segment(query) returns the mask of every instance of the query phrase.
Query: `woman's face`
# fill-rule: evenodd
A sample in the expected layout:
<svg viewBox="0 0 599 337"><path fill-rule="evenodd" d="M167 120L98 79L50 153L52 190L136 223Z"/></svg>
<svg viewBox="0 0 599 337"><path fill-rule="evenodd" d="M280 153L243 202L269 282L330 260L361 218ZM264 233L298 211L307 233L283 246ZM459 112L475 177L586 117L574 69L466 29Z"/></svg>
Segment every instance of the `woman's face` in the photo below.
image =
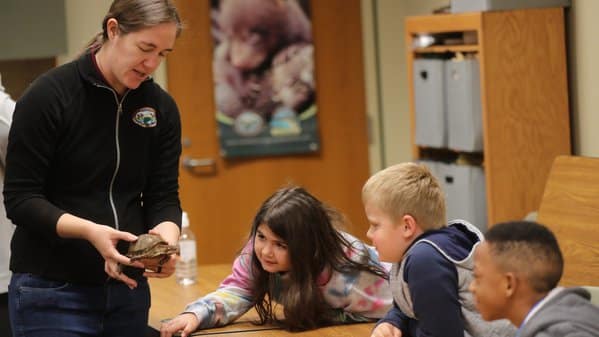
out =
<svg viewBox="0 0 599 337"><path fill-rule="evenodd" d="M291 263L289 258L288 249L286 242L272 232L266 224L262 224L258 226L254 240L254 251L264 270L271 273L284 272L289 271L291 267Z"/></svg>
<svg viewBox="0 0 599 337"><path fill-rule="evenodd" d="M173 23L164 23L126 34L118 29L118 24L115 19L111 19L106 23L110 42L101 49L106 49L106 62L99 64L102 73L111 86L121 94L128 89L135 89L154 72L168 53L173 50L177 32L177 24Z"/></svg>

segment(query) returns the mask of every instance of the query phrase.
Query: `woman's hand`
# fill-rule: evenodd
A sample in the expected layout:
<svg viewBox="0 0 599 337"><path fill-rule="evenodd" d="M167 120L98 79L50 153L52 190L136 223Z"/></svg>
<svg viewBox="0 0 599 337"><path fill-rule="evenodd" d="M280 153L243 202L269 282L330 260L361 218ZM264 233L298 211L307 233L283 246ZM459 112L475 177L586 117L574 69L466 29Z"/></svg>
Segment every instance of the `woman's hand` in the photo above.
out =
<svg viewBox="0 0 599 337"><path fill-rule="evenodd" d="M178 244L179 233L180 233L178 226L174 222L167 221L159 224L149 231L150 234L154 234L158 235L164 239L169 245L177 246ZM150 277L165 278L171 276L175 271L175 267L179 257L177 254L172 254L167 261L160 265L156 268L152 267L151 269L157 271L146 271L143 276Z"/></svg>
<svg viewBox="0 0 599 337"><path fill-rule="evenodd" d="M84 239L90 242L105 260L105 272L112 278L122 281L132 289L137 286L137 282L123 274L121 270L121 265L126 265L139 268L143 268L143 264L136 262L131 262L129 258L119 253L116 247L117 243L121 240L130 242L137 240L136 236L128 232L120 231L108 226L94 223L88 220L65 213L59 219L57 223L57 232L60 237L67 238L75 238Z"/></svg>
<svg viewBox="0 0 599 337"><path fill-rule="evenodd" d="M179 240L180 232L179 228L174 222L166 221L160 223L153 228L148 232L151 234L156 234L163 238L167 242L171 245L177 245Z"/></svg>
<svg viewBox="0 0 599 337"><path fill-rule="evenodd" d="M181 331L181 337L187 337L197 329L200 324L200 322L194 313L184 313L169 321L165 322L161 325L160 332L160 337L171 337L175 333Z"/></svg>
<svg viewBox="0 0 599 337"><path fill-rule="evenodd" d="M129 242L134 241L138 238L130 233L116 230L110 227L102 225L96 225L92 231L94 234L88 239L101 254L105 261L105 272L112 278L123 282L131 289L137 287L137 282L133 279L125 275L122 271L122 265L131 266L139 268L143 268L143 264L139 262L131 262L129 258L119 253L116 247L117 243L121 240L127 241Z"/></svg>
<svg viewBox="0 0 599 337"><path fill-rule="evenodd" d="M144 267L146 270L143 275L147 277L165 278L171 276L175 271L176 264L180 257L176 254L173 254L167 257L169 259L162 263L158 263L154 262L150 265L146 264Z"/></svg>

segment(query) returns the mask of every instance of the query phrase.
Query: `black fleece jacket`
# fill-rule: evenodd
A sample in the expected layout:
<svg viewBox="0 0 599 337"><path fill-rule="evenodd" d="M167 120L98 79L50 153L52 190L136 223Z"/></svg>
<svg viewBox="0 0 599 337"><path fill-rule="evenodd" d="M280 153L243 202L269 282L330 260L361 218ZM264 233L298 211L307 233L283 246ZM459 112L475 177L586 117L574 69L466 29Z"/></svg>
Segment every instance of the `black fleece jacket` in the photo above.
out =
<svg viewBox="0 0 599 337"><path fill-rule="evenodd" d="M181 149L181 129L179 113L174 100L150 79L121 97L103 81L90 52L76 60L56 68L39 77L29 88L17 103L9 136L4 194L7 214L16 226L11 245L11 271L21 273L30 273L50 279L82 284L102 284L107 278L104 269L104 259L87 240L59 238L56 231L57 220L65 213L136 234L144 233L161 221L173 221L180 226L181 212L178 191L178 166ZM125 242L120 242L119 250L124 252Z"/></svg>

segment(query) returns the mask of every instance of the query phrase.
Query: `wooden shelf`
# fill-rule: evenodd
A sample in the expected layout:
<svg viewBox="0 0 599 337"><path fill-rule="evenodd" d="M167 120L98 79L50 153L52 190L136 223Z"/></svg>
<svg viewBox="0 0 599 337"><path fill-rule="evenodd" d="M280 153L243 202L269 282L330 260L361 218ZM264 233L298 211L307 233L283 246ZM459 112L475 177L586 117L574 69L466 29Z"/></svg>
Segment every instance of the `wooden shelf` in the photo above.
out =
<svg viewBox="0 0 599 337"><path fill-rule="evenodd" d="M424 54L445 53L468 52L478 52L480 46L476 45L435 45L429 47L419 48L415 48L411 51L416 54Z"/></svg>
<svg viewBox="0 0 599 337"><path fill-rule="evenodd" d="M438 33L455 32L481 30L482 13L478 12L476 13L443 14L424 16L415 16L406 18L406 30L412 33L418 34L429 33Z"/></svg>
<svg viewBox="0 0 599 337"><path fill-rule="evenodd" d="M564 17L563 8L538 8L533 9L422 16L406 18L405 30L411 110L412 150L414 160L437 158L441 160L455 154L450 150L431 150L415 145L415 105L413 79L413 61L428 56L434 58L451 58L456 52L474 52L479 60L483 139L483 151L480 155L484 167L486 188L487 220L489 225L504 221L523 219L529 212L538 210L544 188L552 162L557 155L571 154ZM423 34L465 33L476 32L477 45L442 45L423 48L413 48L415 38Z"/></svg>

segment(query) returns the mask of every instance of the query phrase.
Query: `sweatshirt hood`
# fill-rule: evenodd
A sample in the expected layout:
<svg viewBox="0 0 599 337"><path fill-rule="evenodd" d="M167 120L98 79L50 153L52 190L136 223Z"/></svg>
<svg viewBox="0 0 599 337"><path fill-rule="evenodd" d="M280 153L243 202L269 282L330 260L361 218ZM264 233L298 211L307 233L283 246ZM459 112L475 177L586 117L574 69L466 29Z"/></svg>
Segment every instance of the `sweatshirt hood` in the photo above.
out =
<svg viewBox="0 0 599 337"><path fill-rule="evenodd" d="M521 336L536 336L538 332L550 330L564 336L573 331L585 332L590 336L599 336L599 307L590 303L590 294L585 288L560 288L553 290L558 292L544 303L540 309L523 325Z"/></svg>
<svg viewBox="0 0 599 337"><path fill-rule="evenodd" d="M451 220L447 226L437 230L427 231L414 241L427 241L431 244L439 248L447 257L456 262L463 261L473 254L474 249L483 239L483 235L478 228L464 220Z"/></svg>

